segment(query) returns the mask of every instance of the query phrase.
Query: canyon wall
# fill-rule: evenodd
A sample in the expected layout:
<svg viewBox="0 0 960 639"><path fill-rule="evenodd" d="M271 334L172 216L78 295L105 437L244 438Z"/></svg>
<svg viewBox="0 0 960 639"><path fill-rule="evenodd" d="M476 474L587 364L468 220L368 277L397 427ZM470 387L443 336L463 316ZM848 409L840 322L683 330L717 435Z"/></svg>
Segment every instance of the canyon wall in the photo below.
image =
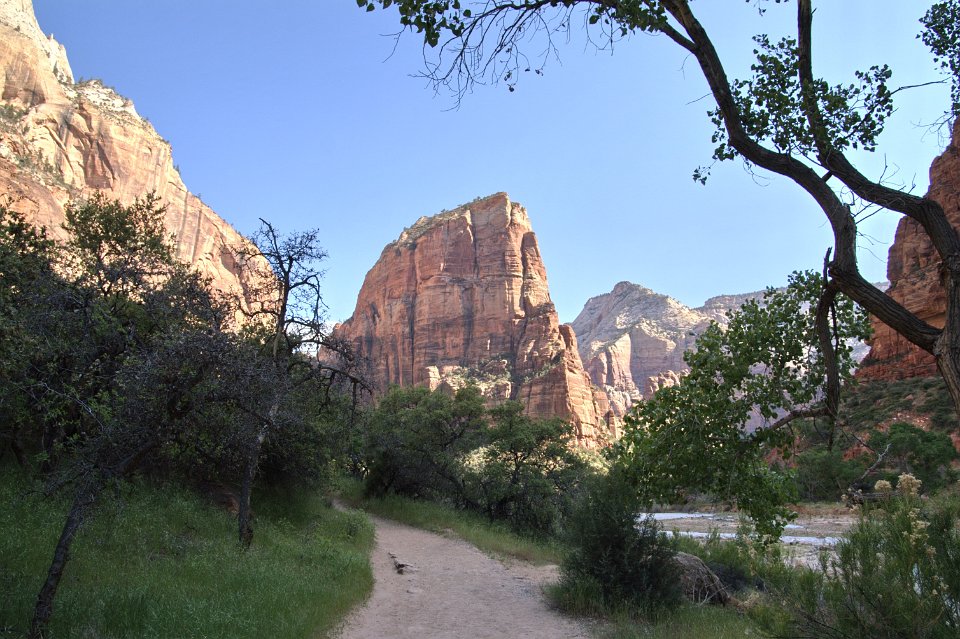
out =
<svg viewBox="0 0 960 639"><path fill-rule="evenodd" d="M359 356L369 361L370 373L382 391L390 384L458 388L468 383L476 383L491 402L513 399L523 403L529 416L562 417L574 423L579 444L588 447L600 445L616 434L603 393L593 388L582 366L573 329L560 323L549 294L546 273L526 211L502 192L432 217L422 217L384 249L379 259L366 276L352 318L335 328L335 335L351 342Z"/></svg>
<svg viewBox="0 0 960 639"><path fill-rule="evenodd" d="M186 188L173 162L171 147L136 110L131 102L97 80L76 84L64 48L51 37L45 37L36 21L31 0L0 0L0 127L0 202L24 214L33 223L46 227L51 238L63 239L64 205L99 191L126 204L152 191L166 207L166 227L174 237L176 254L181 260L193 264L221 290L244 288L229 248L245 241L233 228Z"/></svg>
<svg viewBox="0 0 960 639"><path fill-rule="evenodd" d="M622 418L634 403L650 396L661 386L674 384L688 368L683 360L684 352L693 348L697 337L712 321L726 324L726 311L737 309L749 299L760 297L762 293L718 296L710 299L700 308L690 308L674 299L631 282L619 282L611 292L591 298L571 325L579 339L581 358L592 382L607 394L611 410L617 419Z"/></svg>
<svg viewBox="0 0 960 639"><path fill-rule="evenodd" d="M943 327L945 310L945 293L940 281L939 272L940 261L929 239L917 222L904 216L899 222L893 244L889 250L887 271L890 284L887 294L925 321L936 326ZM865 379L895 380L912 377L938 375L934 357L913 345L877 319L873 318L874 335L871 341L871 350L858 372L858 377ZM952 225L960 230L960 119L954 125L952 141L946 149L931 165L928 196L940 203Z"/></svg>

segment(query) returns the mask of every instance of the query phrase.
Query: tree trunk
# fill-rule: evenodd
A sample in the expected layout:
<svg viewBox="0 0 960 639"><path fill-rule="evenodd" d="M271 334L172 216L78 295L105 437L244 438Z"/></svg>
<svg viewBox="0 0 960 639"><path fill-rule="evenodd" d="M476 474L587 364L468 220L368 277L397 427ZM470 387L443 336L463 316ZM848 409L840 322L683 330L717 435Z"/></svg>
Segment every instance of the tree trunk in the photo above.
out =
<svg viewBox="0 0 960 639"><path fill-rule="evenodd" d="M77 533L85 522L90 509L94 504L106 482L111 478L124 476L136 468L145 455L156 447L158 442L151 440L143 444L115 466L101 475L93 471L90 479L79 486L56 547L53 559L48 571L48 575L38 595L34 615L28 635L28 639L42 639L45 630L53 610L53 603L68 560L70 556L70 549Z"/></svg>
<svg viewBox="0 0 960 639"><path fill-rule="evenodd" d="M94 504L102 486L97 482L93 481L80 487L76 494L54 553L53 560L49 568L47 578L38 595L34 615L28 635L29 639L41 639L48 623L53 610L53 603L70 554L70 549L75 536L85 521L90 508Z"/></svg>
<svg viewBox="0 0 960 639"><path fill-rule="evenodd" d="M238 526L239 542L244 549L248 548L252 542L253 534L251 499L252 488L256 477L261 449L270 428L270 422L264 422L260 426L250 445L245 469L242 481L240 500L238 511ZM275 404L270 410L271 418L278 412Z"/></svg>
<svg viewBox="0 0 960 639"><path fill-rule="evenodd" d="M934 352L939 370L946 384L958 414L960 414L960 269L952 267L948 262L960 260L956 256L953 260L949 258L945 260L943 282L946 303L944 327L935 344Z"/></svg>

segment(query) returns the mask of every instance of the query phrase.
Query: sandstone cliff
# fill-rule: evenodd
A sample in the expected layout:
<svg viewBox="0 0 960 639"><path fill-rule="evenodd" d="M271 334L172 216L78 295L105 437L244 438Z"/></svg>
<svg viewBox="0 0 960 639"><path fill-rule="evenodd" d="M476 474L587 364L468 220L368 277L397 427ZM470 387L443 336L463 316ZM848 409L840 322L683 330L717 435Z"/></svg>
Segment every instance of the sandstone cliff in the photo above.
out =
<svg viewBox="0 0 960 639"><path fill-rule="evenodd" d="M366 276L353 316L334 331L355 346L357 354L369 361L373 377L383 389L388 384L460 387L470 381L477 384L491 401L514 399L523 402L529 415L540 417L562 416L575 424L580 445L595 446L613 434L603 394L592 388L580 361L575 334L569 326L561 325L548 291L546 273L526 211L502 192L432 217L422 217L383 250L380 258Z"/></svg>
<svg viewBox="0 0 960 639"><path fill-rule="evenodd" d="M175 236L176 254L182 261L193 263L223 291L241 286L229 247L244 240L235 230L187 189L172 161L171 147L135 109L132 103L98 81L75 84L64 48L51 37L45 37L36 21L31 0L0 0L0 121L0 198L38 225L46 226L51 237L63 238L64 205L99 190L126 203L153 191L166 206L166 227Z"/></svg>
<svg viewBox="0 0 960 639"><path fill-rule="evenodd" d="M650 397L659 386L674 384L687 369L683 359L684 352L694 347L697 335L713 321L725 324L727 311L736 309L749 299L759 297L761 293L721 296L707 300L703 307L692 309L667 296L630 282L619 282L610 293L591 298L572 324L580 343L580 355L592 382L606 391L613 414L619 419L640 399Z"/></svg>
<svg viewBox="0 0 960 639"><path fill-rule="evenodd" d="M943 326L945 310L945 295L938 273L940 262L930 241L917 222L905 217L899 223L893 244L889 250L887 271L890 284L888 294L922 319L935 326ZM916 347L875 318L872 320L874 331L870 352L857 375L862 378L891 380L939 374L933 356ZM927 195L940 203L952 225L960 230L960 119L955 124L951 143L942 154L932 162L930 173L930 188Z"/></svg>

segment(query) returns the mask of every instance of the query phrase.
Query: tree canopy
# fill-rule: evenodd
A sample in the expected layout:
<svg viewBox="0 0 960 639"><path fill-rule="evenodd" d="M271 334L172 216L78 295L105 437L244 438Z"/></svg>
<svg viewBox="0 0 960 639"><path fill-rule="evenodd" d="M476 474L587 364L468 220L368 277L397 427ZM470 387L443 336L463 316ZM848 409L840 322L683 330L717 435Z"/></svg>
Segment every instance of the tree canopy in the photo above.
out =
<svg viewBox="0 0 960 639"><path fill-rule="evenodd" d="M817 331L817 306L823 290L823 278L815 273L794 273L784 290L768 289L761 299L747 302L740 310L729 314L728 328L713 324L698 337L695 349L684 356L691 371L675 386L660 388L650 400L639 403L628 417L623 437L617 444L616 463L650 502L679 503L690 493L704 493L732 502L753 519L760 534L777 537L792 514L787 505L796 495L788 475L771 467L770 456L790 457L797 435L792 426L794 420L814 418L830 419L830 410L823 390L827 367ZM830 310L833 344L841 379L850 379L855 366L851 345L867 336L869 329L865 314L849 298L838 297Z"/></svg>

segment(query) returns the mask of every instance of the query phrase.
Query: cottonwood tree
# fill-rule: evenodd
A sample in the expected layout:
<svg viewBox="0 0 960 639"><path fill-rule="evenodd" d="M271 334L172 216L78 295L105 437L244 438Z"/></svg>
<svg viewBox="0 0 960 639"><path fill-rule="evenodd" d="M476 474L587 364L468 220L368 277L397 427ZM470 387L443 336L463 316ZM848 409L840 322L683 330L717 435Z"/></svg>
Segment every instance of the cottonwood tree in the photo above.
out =
<svg viewBox="0 0 960 639"><path fill-rule="evenodd" d="M743 159L748 165L790 178L818 204L833 230L834 244L826 260L827 276L820 306L823 324L834 297L841 291L912 343L934 355L956 406L960 411L960 238L937 201L889 186L862 173L849 158L851 149L875 150L898 89L891 88L891 69L882 63L857 73L850 83L832 85L815 74L812 32L815 12L813 0L797 0L796 35L772 41L767 35L756 36L756 58L750 79L731 80L709 33L698 19L690 0L407 0L357 0L362 9L395 7L404 28L418 33L437 56L428 56L426 74L437 87L451 88L460 98L479 81L516 81L518 75L556 51L550 38L582 24L591 37L608 43L638 32L664 35L696 60L716 105L709 115L716 125L714 160ZM914 219L930 239L942 263L942 279L947 301L944 327L929 324L867 281L859 271L856 252L858 213L865 206L882 208ZM951 102L945 106L944 123L960 113L960 0L933 2L922 18L922 38L951 87ZM829 366L829 409L836 415L839 389L836 367ZM822 344L828 364L831 360L829 335L822 333ZM757 0L753 3L762 14L769 0ZM705 181L709 170L697 170L693 177ZM533 63L525 48L530 45L537 47Z"/></svg>
<svg viewBox="0 0 960 639"><path fill-rule="evenodd" d="M245 404L243 409L251 419L245 466L242 479L238 518L238 531L241 544L246 548L253 540L251 496L264 444L270 436L281 432L302 416L297 410L286 410L299 389L308 384L316 384L317 392L329 399L329 389L339 381L349 384L354 403L360 390L369 389L357 371L348 345L329 335L324 319L321 285L323 272L318 265L328 256L319 244L319 229L283 235L270 223L261 218L261 226L248 242L234 248L248 285L245 296L251 303L236 306L246 317L245 329L252 339L261 344L261 355L273 378L268 390L255 404Z"/></svg>
<svg viewBox="0 0 960 639"><path fill-rule="evenodd" d="M831 418L831 408L822 388L827 361L819 345L817 305L823 290L822 277L814 272L793 273L785 290L768 289L760 300L751 300L731 314L726 329L714 323L697 338L695 349L683 355L690 370L675 386L660 388L650 400L639 403L627 418L623 437L616 444L615 464L649 502L682 503L685 492L704 492L735 504L754 521L758 534L775 539L792 516L787 504L795 500L793 484L787 475L771 467L768 456L778 452L788 458L800 436L793 426L798 419ZM866 315L848 298L839 295L830 314L833 340L831 351L841 381L849 381L856 367L851 345L868 337L869 327Z"/></svg>

